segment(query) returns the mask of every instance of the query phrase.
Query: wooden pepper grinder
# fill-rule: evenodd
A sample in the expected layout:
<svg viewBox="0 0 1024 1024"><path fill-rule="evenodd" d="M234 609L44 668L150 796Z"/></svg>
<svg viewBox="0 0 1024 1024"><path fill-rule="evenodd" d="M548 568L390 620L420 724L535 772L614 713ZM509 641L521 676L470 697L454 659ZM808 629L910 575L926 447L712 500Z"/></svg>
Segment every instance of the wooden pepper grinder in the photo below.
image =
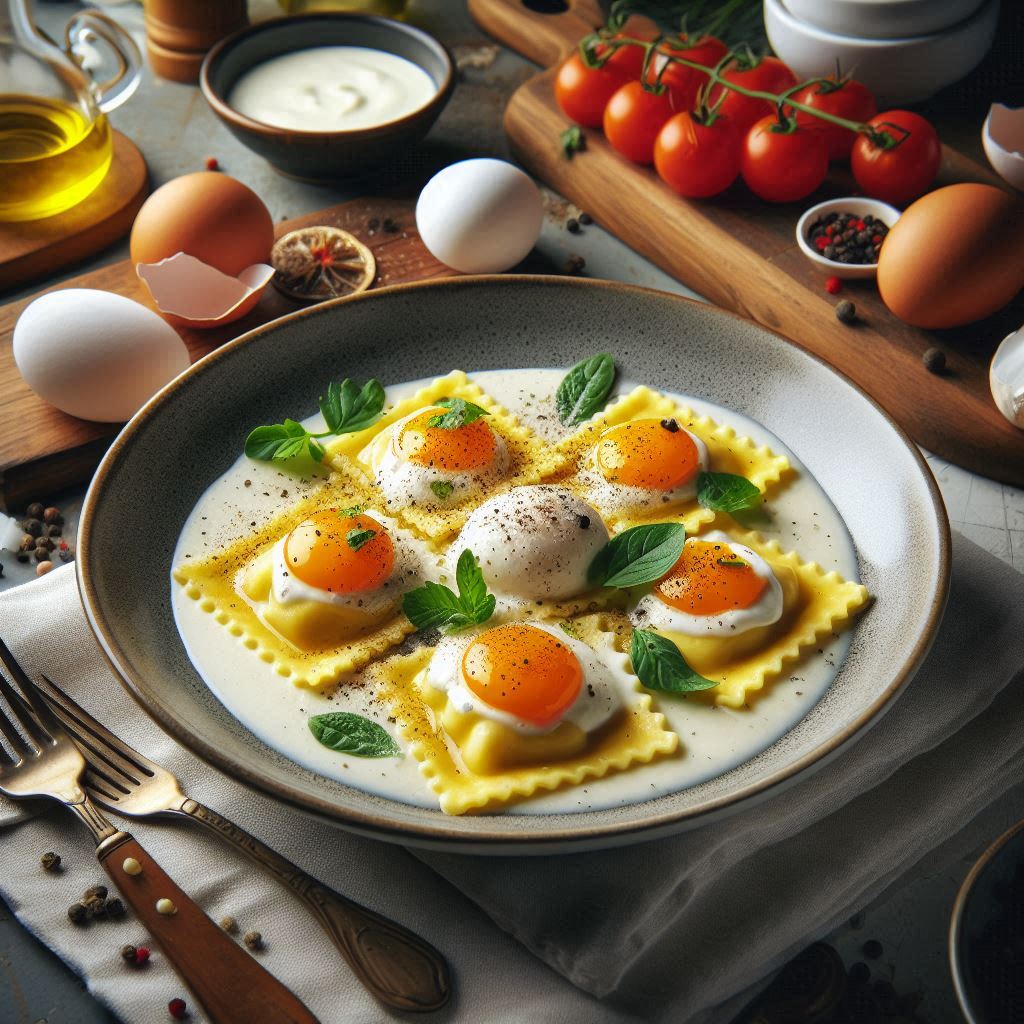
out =
<svg viewBox="0 0 1024 1024"><path fill-rule="evenodd" d="M194 83L198 81L200 67L207 51L220 39L246 25L248 20L246 0L144 0L144 13L147 54L153 71L161 77L184 83Z"/></svg>

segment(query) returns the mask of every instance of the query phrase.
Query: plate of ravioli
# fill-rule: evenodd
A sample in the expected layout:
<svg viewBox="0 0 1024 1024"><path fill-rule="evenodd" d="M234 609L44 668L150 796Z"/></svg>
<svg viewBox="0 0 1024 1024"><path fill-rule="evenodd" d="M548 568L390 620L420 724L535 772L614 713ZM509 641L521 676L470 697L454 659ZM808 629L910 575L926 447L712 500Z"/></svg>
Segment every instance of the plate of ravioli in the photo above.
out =
<svg viewBox="0 0 1024 1024"><path fill-rule="evenodd" d="M250 332L207 357L155 397L121 433L96 474L84 508L78 572L86 613L110 661L130 690L165 729L207 761L260 790L354 830L397 841L496 852L535 852L609 845L662 835L743 808L840 754L896 700L927 652L938 626L948 585L949 528L933 479L916 448L870 399L820 361L751 322L691 300L605 282L505 276L402 286L319 306ZM148 531L132 526L145 506Z"/></svg>

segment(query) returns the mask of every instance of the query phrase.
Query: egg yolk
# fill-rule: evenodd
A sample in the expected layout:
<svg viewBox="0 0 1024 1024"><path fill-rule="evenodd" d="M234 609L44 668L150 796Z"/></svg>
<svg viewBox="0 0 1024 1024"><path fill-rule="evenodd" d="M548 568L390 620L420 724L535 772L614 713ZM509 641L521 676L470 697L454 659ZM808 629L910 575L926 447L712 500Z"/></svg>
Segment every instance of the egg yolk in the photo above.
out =
<svg viewBox="0 0 1024 1024"><path fill-rule="evenodd" d="M284 554L287 571L306 584L329 593L349 594L377 589L392 573L395 556L393 542L383 525L371 517L359 514L346 516L334 509L326 509L316 513L293 529L285 539ZM373 536L367 537L367 531L373 531Z"/></svg>
<svg viewBox="0 0 1024 1024"><path fill-rule="evenodd" d="M692 615L714 615L731 610L749 607L757 601L768 585L768 580L757 574L747 560L735 554L727 545L711 542L687 541L680 558L673 569L655 585L654 592L665 603Z"/></svg>
<svg viewBox="0 0 1024 1024"><path fill-rule="evenodd" d="M564 642L546 631L525 624L507 624L487 630L472 642L463 655L462 664L463 677L468 688L490 706L541 727L554 723L575 702L582 685L583 671L578 659Z"/></svg>
<svg viewBox="0 0 1024 1024"><path fill-rule="evenodd" d="M612 483L652 490L670 490L691 480L700 469L699 451L691 436L673 420L640 419L621 424L603 432L597 445L596 454L598 468L606 480Z"/></svg>
<svg viewBox="0 0 1024 1024"><path fill-rule="evenodd" d="M397 453L407 461L445 471L456 472L476 469L490 465L494 460L496 445L495 436L485 419L481 418L454 429L429 426L430 420L447 413L448 409L437 407L426 410L403 425L397 439Z"/></svg>

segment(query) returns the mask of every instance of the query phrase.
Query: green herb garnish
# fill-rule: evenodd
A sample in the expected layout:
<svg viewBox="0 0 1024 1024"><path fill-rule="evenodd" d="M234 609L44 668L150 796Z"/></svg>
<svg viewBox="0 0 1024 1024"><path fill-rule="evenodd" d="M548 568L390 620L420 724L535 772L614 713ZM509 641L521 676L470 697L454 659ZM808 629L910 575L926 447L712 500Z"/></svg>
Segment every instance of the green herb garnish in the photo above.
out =
<svg viewBox="0 0 1024 1024"><path fill-rule="evenodd" d="M678 693L684 693L704 690L718 685L716 681L705 678L690 667L674 643L652 631L635 629L632 637L630 655L634 672L647 689Z"/></svg>
<svg viewBox="0 0 1024 1024"><path fill-rule="evenodd" d="M431 490L439 500L446 500L452 493L454 489L454 485L450 481L442 480L436 480L431 482L429 486Z"/></svg>
<svg viewBox="0 0 1024 1024"><path fill-rule="evenodd" d="M401 750L389 733L380 725L360 715L348 712L331 712L311 717L308 722L310 730L321 744L337 752L365 758L380 758L401 756Z"/></svg>
<svg viewBox="0 0 1024 1024"><path fill-rule="evenodd" d="M612 538L593 560L588 569L588 581L594 585L622 588L638 586L661 578L673 568L682 554L686 534L685 527L678 523L658 523L633 527Z"/></svg>
<svg viewBox="0 0 1024 1024"><path fill-rule="evenodd" d="M473 403L461 398L441 398L434 404L448 409L448 413L435 415L428 420L428 427L438 428L446 430L454 430L471 423L484 416L489 415L488 411Z"/></svg>
<svg viewBox="0 0 1024 1024"><path fill-rule="evenodd" d="M737 558L730 558L725 557L717 559L717 564L726 567L744 567L748 564L744 560Z"/></svg>
<svg viewBox="0 0 1024 1024"><path fill-rule="evenodd" d="M352 518L363 513L365 507L358 505L349 507L338 512L339 517L344 518Z"/></svg>
<svg viewBox="0 0 1024 1024"><path fill-rule="evenodd" d="M564 426L574 426L587 420L603 407L613 385L616 371L613 357L607 353L601 353L580 361L569 371L558 387L556 394L556 409L559 420Z"/></svg>
<svg viewBox="0 0 1024 1024"><path fill-rule="evenodd" d="M422 586L408 592L403 596L403 611L417 630L442 629L446 632L456 632L464 628L486 622L493 614L497 600L488 591L476 558L469 549L464 549L458 560L456 570L457 595L448 587L429 581Z"/></svg>
<svg viewBox="0 0 1024 1024"><path fill-rule="evenodd" d="M377 531L369 528L354 528L349 530L346 536L346 540L348 545L352 550L357 552L377 535Z"/></svg>
<svg viewBox="0 0 1024 1024"><path fill-rule="evenodd" d="M572 159L575 154L586 149L586 138L579 125L573 125L561 132L559 137L561 146L564 153L568 159Z"/></svg>
<svg viewBox="0 0 1024 1024"><path fill-rule="evenodd" d="M383 387L373 378L361 387L348 378L341 382L330 382L326 396L320 396L319 404L327 429L319 433L311 433L295 420L287 419L282 423L256 427L249 433L244 446L245 454L251 458L263 461L286 461L306 451L313 460L319 462L325 457L325 451L318 439L328 436L350 433L366 428L378 419L383 408L385 397Z"/></svg>
<svg viewBox="0 0 1024 1024"><path fill-rule="evenodd" d="M724 473L700 472L698 479L697 501L700 505L711 510L730 513L750 510L760 505L762 498L761 492L751 481L740 475Z"/></svg>

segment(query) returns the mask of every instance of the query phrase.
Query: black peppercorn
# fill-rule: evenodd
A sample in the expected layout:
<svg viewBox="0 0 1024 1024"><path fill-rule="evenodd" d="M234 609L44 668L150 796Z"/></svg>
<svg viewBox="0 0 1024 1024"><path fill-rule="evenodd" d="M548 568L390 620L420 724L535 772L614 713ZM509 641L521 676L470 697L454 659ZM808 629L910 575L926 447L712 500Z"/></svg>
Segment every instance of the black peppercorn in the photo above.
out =
<svg viewBox="0 0 1024 1024"><path fill-rule="evenodd" d="M125 917L126 913L126 908L122 900L119 897L115 896L106 900L105 909L107 915L113 919L120 919Z"/></svg>
<svg viewBox="0 0 1024 1024"><path fill-rule="evenodd" d="M43 525L42 521L36 518L30 518L22 522L22 528L26 534L35 537L41 536L43 532Z"/></svg>
<svg viewBox="0 0 1024 1024"><path fill-rule="evenodd" d="M578 219L581 224L585 225L589 225L593 223L593 218L586 212L581 212Z"/></svg>
<svg viewBox="0 0 1024 1024"><path fill-rule="evenodd" d="M879 940L869 939L863 945L861 951L866 958L872 960L878 960L883 954L884 948Z"/></svg>
<svg viewBox="0 0 1024 1024"><path fill-rule="evenodd" d="M571 233L576 234L580 233L581 230L579 222L576 218L569 218L566 223L566 229Z"/></svg>
<svg viewBox="0 0 1024 1024"><path fill-rule="evenodd" d="M44 547L37 547L32 551L32 556L37 563L45 562L50 560L50 552Z"/></svg>
<svg viewBox="0 0 1024 1024"><path fill-rule="evenodd" d="M61 857L56 853L51 851L43 854L41 858L41 864L44 870L51 872L55 872L59 870L61 865Z"/></svg>
<svg viewBox="0 0 1024 1024"><path fill-rule="evenodd" d="M42 503L38 502L32 502L26 509L25 514L27 518L42 519L45 509Z"/></svg>
<svg viewBox="0 0 1024 1024"><path fill-rule="evenodd" d="M48 537L59 537L62 535L63 525L54 523L45 527L44 535Z"/></svg>
<svg viewBox="0 0 1024 1024"><path fill-rule="evenodd" d="M76 902L69 907L67 912L70 920L77 925L85 924L89 920L90 916L88 909L82 902Z"/></svg>
<svg viewBox="0 0 1024 1024"><path fill-rule="evenodd" d="M856 307L850 300L841 300L835 307L835 314L837 319L844 324L851 324L855 322L857 318Z"/></svg>
<svg viewBox="0 0 1024 1024"><path fill-rule="evenodd" d="M83 896L82 903L86 908L90 916L94 918L100 918L106 916L106 899L97 895L89 896Z"/></svg>
<svg viewBox="0 0 1024 1024"><path fill-rule="evenodd" d="M586 265L584 258L574 254L569 257L565 264L565 271L567 275L574 276L582 272Z"/></svg>
<svg viewBox="0 0 1024 1024"><path fill-rule="evenodd" d="M30 556L28 551L21 551L15 554L16 560L20 563L28 563Z"/></svg>
<svg viewBox="0 0 1024 1024"><path fill-rule="evenodd" d="M121 958L126 962L134 966L136 964L137 952L137 947L131 944L127 944L121 947L120 954Z"/></svg>
<svg viewBox="0 0 1024 1024"><path fill-rule="evenodd" d="M675 419L670 418L668 419L663 419L660 423L661 427L671 433L679 432L679 426Z"/></svg>
<svg viewBox="0 0 1024 1024"><path fill-rule="evenodd" d="M35 539L34 549L38 550L42 550L49 552L55 549L57 545L52 538L43 536Z"/></svg>
<svg viewBox="0 0 1024 1024"><path fill-rule="evenodd" d="M922 357L923 363L928 372L935 374L940 374L945 370L946 364L946 358L945 353L941 350L933 347L926 350Z"/></svg>
<svg viewBox="0 0 1024 1024"><path fill-rule="evenodd" d="M578 518L578 524L581 530L588 530L591 524L591 520L589 516L585 515L580 515Z"/></svg>

